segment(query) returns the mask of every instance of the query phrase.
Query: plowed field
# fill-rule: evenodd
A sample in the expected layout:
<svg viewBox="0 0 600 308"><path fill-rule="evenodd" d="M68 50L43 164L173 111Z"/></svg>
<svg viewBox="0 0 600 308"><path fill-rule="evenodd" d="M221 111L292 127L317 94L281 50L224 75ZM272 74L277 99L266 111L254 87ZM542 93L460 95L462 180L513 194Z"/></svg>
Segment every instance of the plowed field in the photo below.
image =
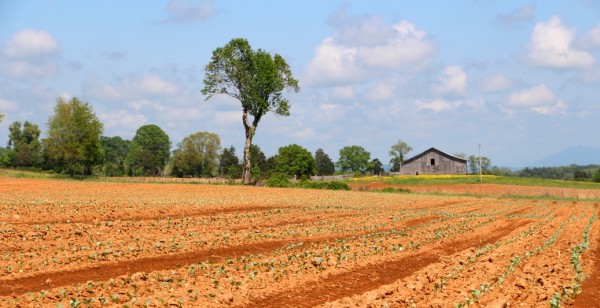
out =
<svg viewBox="0 0 600 308"><path fill-rule="evenodd" d="M0 306L98 307L102 306L265 307L379 307L528 306L571 305L589 307L600 306L598 267L600 228L597 218L600 207L593 199L568 200L563 198L507 198L485 193L478 197L417 194L389 194L370 192L348 192L213 185L96 183L52 180L0 178ZM504 186L496 185L489 189L502 190Z"/></svg>

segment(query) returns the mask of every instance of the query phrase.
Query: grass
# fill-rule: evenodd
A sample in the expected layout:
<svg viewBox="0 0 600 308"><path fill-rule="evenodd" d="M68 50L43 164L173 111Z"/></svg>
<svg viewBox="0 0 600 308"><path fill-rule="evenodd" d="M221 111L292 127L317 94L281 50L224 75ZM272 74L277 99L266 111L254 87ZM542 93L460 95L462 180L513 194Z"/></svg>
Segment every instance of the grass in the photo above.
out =
<svg viewBox="0 0 600 308"><path fill-rule="evenodd" d="M460 184L471 184L476 185L481 183L478 175L421 175L417 176L380 177L367 177L355 178L349 181L356 183L380 183L398 185L409 185L422 186L437 185ZM507 177L501 176L483 175L483 184L498 184L509 185L530 186L555 187L589 189L600 189L600 183L545 179L535 178Z"/></svg>

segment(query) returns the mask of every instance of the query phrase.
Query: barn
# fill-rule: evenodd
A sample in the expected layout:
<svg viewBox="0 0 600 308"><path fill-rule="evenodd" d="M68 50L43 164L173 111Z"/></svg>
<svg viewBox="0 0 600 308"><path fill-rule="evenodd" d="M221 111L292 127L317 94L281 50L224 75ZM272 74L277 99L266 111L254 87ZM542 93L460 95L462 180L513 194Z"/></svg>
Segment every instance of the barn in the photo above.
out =
<svg viewBox="0 0 600 308"><path fill-rule="evenodd" d="M432 147L425 151L403 162L400 168L400 175L415 175L428 174L432 175L449 174L467 174L467 160L450 155Z"/></svg>

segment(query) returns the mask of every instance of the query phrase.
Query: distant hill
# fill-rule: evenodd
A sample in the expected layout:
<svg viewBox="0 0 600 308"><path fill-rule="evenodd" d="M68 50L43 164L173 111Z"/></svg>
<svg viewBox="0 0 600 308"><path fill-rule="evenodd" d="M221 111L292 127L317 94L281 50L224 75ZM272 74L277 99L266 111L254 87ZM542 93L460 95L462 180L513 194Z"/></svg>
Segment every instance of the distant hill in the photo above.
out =
<svg viewBox="0 0 600 308"><path fill-rule="evenodd" d="M529 164L526 165L529 167L548 167L567 166L573 164L582 166L587 165L600 165L600 148L583 146L573 146Z"/></svg>

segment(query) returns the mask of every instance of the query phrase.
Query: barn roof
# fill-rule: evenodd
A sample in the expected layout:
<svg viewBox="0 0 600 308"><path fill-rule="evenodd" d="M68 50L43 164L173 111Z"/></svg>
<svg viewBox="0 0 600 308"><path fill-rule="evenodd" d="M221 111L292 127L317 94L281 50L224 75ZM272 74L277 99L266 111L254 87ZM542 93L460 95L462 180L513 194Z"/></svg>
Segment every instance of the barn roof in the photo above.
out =
<svg viewBox="0 0 600 308"><path fill-rule="evenodd" d="M403 165L407 164L420 158L431 152L434 152L449 159L456 161L462 162L466 164L467 160L448 154L437 149L433 147L431 147L423 152L409 159L404 161L402 164Z"/></svg>

